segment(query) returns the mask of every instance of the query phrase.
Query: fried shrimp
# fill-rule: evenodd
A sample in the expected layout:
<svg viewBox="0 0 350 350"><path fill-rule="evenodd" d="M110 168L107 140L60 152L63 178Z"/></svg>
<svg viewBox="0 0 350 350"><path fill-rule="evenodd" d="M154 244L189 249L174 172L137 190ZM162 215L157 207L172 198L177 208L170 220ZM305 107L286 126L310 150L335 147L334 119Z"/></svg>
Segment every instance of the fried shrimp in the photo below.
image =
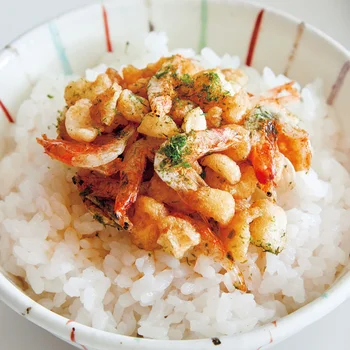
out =
<svg viewBox="0 0 350 350"><path fill-rule="evenodd" d="M203 166L207 166L227 180L230 184L234 185L240 181L241 175L240 169L236 162L227 156L222 154L212 154L202 158L201 163Z"/></svg>
<svg viewBox="0 0 350 350"><path fill-rule="evenodd" d="M254 96L245 89L249 77L241 70L229 68L203 69L196 60L176 54L170 57L163 57L143 68L128 65L120 71L109 68L93 81L82 79L69 83L64 94L67 106L62 110L57 127L58 139L49 139L44 135L36 140L50 157L70 166L78 168L73 180L86 207L97 221L104 225L127 231L133 244L144 250L162 250L181 260L189 259L189 265L202 254L222 265L215 268L216 273L224 273L221 267L229 272L225 285L230 282L243 292L248 288L238 265L252 259L251 251L255 250L263 262L263 251L279 254L286 245L287 215L277 204L280 196L292 189L296 182L296 171L308 171L311 165L312 151L307 132L300 128L298 119L285 106L301 99L294 82L289 82Z"/></svg>
<svg viewBox="0 0 350 350"><path fill-rule="evenodd" d="M50 157L68 165L83 168L95 168L109 163L116 159L124 150L129 139L135 131L134 126L126 126L118 135L110 134L101 136L92 143L80 143L56 139L48 139L45 134L41 138L37 138L37 142L44 147L45 151Z"/></svg>
<svg viewBox="0 0 350 350"><path fill-rule="evenodd" d="M213 188L221 189L221 190L229 192L233 196L235 200L248 199L255 191L257 187L258 181L256 177L255 172L253 168L250 164L246 163L242 163L239 167L240 171L240 179L238 183L232 184L229 182L217 172L216 172L209 168L205 168L205 180L207 184Z"/></svg>
<svg viewBox="0 0 350 350"><path fill-rule="evenodd" d="M178 134L163 144L156 154L154 164L155 170L159 177L172 188L180 194L190 206L201 213L206 216L213 217L219 222L226 223L231 219L234 214L234 201L232 197L229 193L216 189L206 188L206 184L199 174L195 170L192 165L196 160L210 152L214 152L221 151L231 146L235 143L239 143L242 139L241 130L243 129L239 126L227 126L222 128L193 132L189 134Z"/></svg>
<svg viewBox="0 0 350 350"><path fill-rule="evenodd" d="M242 263L246 261L247 257L248 250L251 239L250 227L250 223L260 215L260 210L256 208L252 208L240 212L235 215L229 224L225 228L220 231L220 235L228 252L233 258L235 260Z"/></svg>
<svg viewBox="0 0 350 350"><path fill-rule="evenodd" d="M255 169L257 178L261 184L267 184L274 181L277 173L277 162L279 158L279 153L281 153L289 159L297 171L310 169L312 153L311 147L307 132L301 129L296 125L294 117L283 107L275 103L268 103L253 109L245 120L244 124L247 129L251 130L252 138L252 150L250 154L250 159Z"/></svg>
<svg viewBox="0 0 350 350"><path fill-rule="evenodd" d="M261 247L265 250L274 254L278 254L285 248L286 242L286 238L287 218L283 209L270 201L265 199L258 200L252 205L252 209L257 209L261 214L250 223L251 243L257 246Z"/></svg>
<svg viewBox="0 0 350 350"><path fill-rule="evenodd" d="M90 108L93 104L87 99L81 99L76 102L75 105L70 107L66 113L65 120L65 127L68 134L73 140L81 142L91 142L95 140L98 135L98 128L93 126L93 122L90 113Z"/></svg>
<svg viewBox="0 0 350 350"><path fill-rule="evenodd" d="M94 121L100 125L105 126L110 126L113 122L116 115L116 110L117 102L122 91L121 87L118 83L114 83L112 86L107 89L102 93L96 96L94 100L92 101L92 105L90 109L90 113L91 117Z"/></svg>
<svg viewBox="0 0 350 350"><path fill-rule="evenodd" d="M170 215L164 205L150 197L144 196L140 196L135 203L135 213L132 218L134 225L131 231L131 238L133 242L147 250L153 250L159 247L173 255L180 260L189 249L199 244L201 239L200 235L190 221L179 215L176 216Z"/></svg>
<svg viewBox="0 0 350 350"><path fill-rule="evenodd" d="M194 131L206 130L207 129L207 125L205 116L203 112L200 107L196 107L187 113L184 118L183 123L181 127L184 132L187 133Z"/></svg>
<svg viewBox="0 0 350 350"><path fill-rule="evenodd" d="M177 124L181 124L183 121L186 115L192 110L198 106L193 102L188 100L183 100L179 98L175 98L173 102L172 107L170 114L171 114L172 118Z"/></svg>
<svg viewBox="0 0 350 350"><path fill-rule="evenodd" d="M221 126L222 122L222 115L223 111L222 108L218 107L219 106L215 106L211 108L210 108L206 114L206 119L208 128L217 128Z"/></svg>
<svg viewBox="0 0 350 350"><path fill-rule="evenodd" d="M120 225L126 229L132 224L127 217L127 211L136 200L142 180L142 176L145 169L147 155L151 149L146 140L139 140L134 143L127 151L124 158L120 175L121 181L115 197L115 204L114 208L115 214L118 219Z"/></svg>
<svg viewBox="0 0 350 350"><path fill-rule="evenodd" d="M210 70L205 70L201 71L194 75L192 79L188 82L183 83L180 89L180 94L186 97L198 105L206 112L211 108L221 104L226 96L230 95L231 91L230 90L231 86L225 79L225 77L222 72L218 69L212 69Z"/></svg>
<svg viewBox="0 0 350 350"><path fill-rule="evenodd" d="M200 235L200 243L194 247L194 253L197 255L203 254L210 257L215 261L220 263L227 271L232 271L234 279L234 284L236 288L244 292L248 291L245 282L244 277L242 273L232 257L227 251L222 240L210 229L206 223L200 220L194 219L179 213L174 213L174 217L179 217L189 222L195 229Z"/></svg>
<svg viewBox="0 0 350 350"><path fill-rule="evenodd" d="M191 190L195 191L202 186L206 186L204 181L192 167L193 162L209 153L222 151L241 142L246 132L243 128L237 125L231 125L220 128L201 131L194 131L188 134L179 134L173 137L162 145L156 154L154 163L155 169L160 178L172 188L177 191L184 192Z"/></svg>
<svg viewBox="0 0 350 350"><path fill-rule="evenodd" d="M118 109L126 119L132 122L137 123L141 123L142 118L150 111L148 100L131 92L130 90L124 89L121 94L118 101Z"/></svg>
<svg viewBox="0 0 350 350"><path fill-rule="evenodd" d="M199 69L198 64L179 55L175 55L165 61L161 67L154 76L150 79L147 90L148 97L152 112L161 117L168 114L170 112L172 105L172 100L176 95L175 88L184 80L190 79L190 76L196 73Z"/></svg>
<svg viewBox="0 0 350 350"><path fill-rule="evenodd" d="M64 95L66 102L69 107L75 104L79 100L85 98L91 100L95 99L98 95L103 93L106 90L112 86L112 82L107 74L99 74L94 82L90 82L85 79L78 79L80 80L70 82L66 87Z"/></svg>
<svg viewBox="0 0 350 350"><path fill-rule="evenodd" d="M190 206L185 203L177 192L160 179L158 175L155 173L150 182L147 190L147 194L158 201L166 204L177 211L183 211L187 213L193 212Z"/></svg>
<svg viewBox="0 0 350 350"><path fill-rule="evenodd" d="M168 211L164 205L164 204L158 202L154 199L150 197L146 196L139 196L135 203L134 214L130 218L133 224L130 231L130 235L132 242L142 249L148 250L150 251L156 249L161 247L157 242L160 235L159 221L168 215Z"/></svg>
<svg viewBox="0 0 350 350"><path fill-rule="evenodd" d="M129 65L123 68L123 76L125 84L129 85L134 83L140 80L141 79L145 79L150 78L157 73L157 71L161 68L163 64L167 59L166 57L161 57L157 62L148 64L145 68L141 69L139 69L131 65Z"/></svg>

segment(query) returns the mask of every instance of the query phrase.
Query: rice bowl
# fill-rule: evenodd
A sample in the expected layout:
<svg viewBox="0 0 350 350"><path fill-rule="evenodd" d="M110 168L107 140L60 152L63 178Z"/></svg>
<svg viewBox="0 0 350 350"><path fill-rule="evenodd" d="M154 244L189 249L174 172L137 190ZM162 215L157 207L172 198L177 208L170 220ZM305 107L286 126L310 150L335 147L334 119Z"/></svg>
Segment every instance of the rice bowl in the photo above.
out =
<svg viewBox="0 0 350 350"><path fill-rule="evenodd" d="M51 77L37 83L30 97L18 111L15 125L4 130L4 134L12 136L17 143L15 152L3 159L3 169L21 164L22 175L19 170L14 177L6 177L0 193L5 199L2 209L4 232L1 237L1 264L7 272L20 277L26 277L29 288L25 292L40 304L75 321L95 328L133 336L137 334L156 339L188 339L208 337L215 338L250 330L259 325L276 320L318 297L332 284L341 266L346 266L349 254L349 242L345 234L350 224L346 218L348 198L347 191L349 176L342 163L346 163L346 144L338 139L339 126L335 123L322 95L320 82L309 84L301 90L303 101L292 110L302 119L303 125L310 133L314 151L313 169L307 174L297 174L295 190L289 195L281 198L281 204L288 211L288 248L277 257L271 254L266 254L266 271L260 275L254 261L257 251L251 250L248 263L242 269L249 283L249 288L254 295L241 293L231 288L228 275L220 276L218 266L205 257L200 257L192 270L166 254L155 252L155 258L131 246L127 236L114 237L112 242L103 232L103 227L92 220L74 195L70 182L73 173L42 155L32 139L42 132L54 134L55 128L48 130L48 124L56 122L57 113L64 104L62 97L63 87L71 77ZM250 91L256 93L286 82L287 78L275 75L266 67L261 77L253 68L245 67L251 83ZM203 49L201 58L208 68L224 63L235 68L239 65L239 57L225 56L223 60L208 49ZM136 63L149 63L151 55L167 54L164 36L152 34L147 42L161 41L154 51L149 47L148 58L138 57ZM111 251L97 269L83 258L93 258L101 247ZM95 240L77 240L72 230L87 234L101 231ZM101 66L86 73L90 80L107 67ZM54 230L65 230L60 242ZM132 58L123 56L119 63L129 63ZM18 186L16 193L11 194L13 186ZM49 262L46 254L53 254ZM227 292L221 292L220 283ZM340 223L341 228L333 230ZM329 216L321 214L329 211Z"/></svg>

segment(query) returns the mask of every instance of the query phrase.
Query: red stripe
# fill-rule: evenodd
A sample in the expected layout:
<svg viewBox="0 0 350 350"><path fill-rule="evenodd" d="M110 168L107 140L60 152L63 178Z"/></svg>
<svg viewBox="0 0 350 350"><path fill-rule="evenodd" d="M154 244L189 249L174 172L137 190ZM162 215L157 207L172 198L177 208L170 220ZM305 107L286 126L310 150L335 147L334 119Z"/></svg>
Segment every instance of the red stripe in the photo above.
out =
<svg viewBox="0 0 350 350"><path fill-rule="evenodd" d="M344 82L345 78L347 74L350 69L350 61L346 61L341 69L335 83L333 84L331 92L327 100L327 102L329 105L333 105L334 101L339 93L340 90Z"/></svg>
<svg viewBox="0 0 350 350"><path fill-rule="evenodd" d="M112 44L111 42L109 26L108 19L108 15L106 9L104 5L102 5L103 17L105 31L106 41L107 51L109 52L113 52Z"/></svg>
<svg viewBox="0 0 350 350"><path fill-rule="evenodd" d="M305 24L304 22L300 22L298 26L295 38L292 49L288 58L287 64L284 73L284 75L288 76L289 70L295 58L296 53L298 48L305 29Z"/></svg>
<svg viewBox="0 0 350 350"><path fill-rule="evenodd" d="M71 331L70 338L71 341L75 343L76 343L75 336L75 328L73 327Z"/></svg>
<svg viewBox="0 0 350 350"><path fill-rule="evenodd" d="M85 346L77 343L75 337L75 328L73 327L71 331L70 339L72 342L77 344L81 346L83 350L88 350ZM69 322L69 321L74 322L74 321L69 320L66 324L70 323Z"/></svg>
<svg viewBox="0 0 350 350"><path fill-rule="evenodd" d="M10 114L8 110L2 102L0 99L0 107L3 111L5 115L10 123L14 123L14 120Z"/></svg>
<svg viewBox="0 0 350 350"><path fill-rule="evenodd" d="M246 64L247 66L251 66L257 41L258 38L261 25L263 16L265 10L263 8L258 14L256 19L255 24L250 41L249 49L248 52L246 60Z"/></svg>

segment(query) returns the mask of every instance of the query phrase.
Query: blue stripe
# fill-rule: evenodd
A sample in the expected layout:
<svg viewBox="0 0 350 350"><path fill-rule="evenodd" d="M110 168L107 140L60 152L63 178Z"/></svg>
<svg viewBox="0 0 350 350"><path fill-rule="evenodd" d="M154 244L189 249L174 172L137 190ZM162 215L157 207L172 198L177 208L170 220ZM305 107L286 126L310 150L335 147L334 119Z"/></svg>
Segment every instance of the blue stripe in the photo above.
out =
<svg viewBox="0 0 350 350"><path fill-rule="evenodd" d="M71 75L73 72L69 61L64 47L62 42L58 28L55 22L54 21L49 23L49 28L52 39L57 52L59 58L61 62L63 70L66 76L67 75Z"/></svg>

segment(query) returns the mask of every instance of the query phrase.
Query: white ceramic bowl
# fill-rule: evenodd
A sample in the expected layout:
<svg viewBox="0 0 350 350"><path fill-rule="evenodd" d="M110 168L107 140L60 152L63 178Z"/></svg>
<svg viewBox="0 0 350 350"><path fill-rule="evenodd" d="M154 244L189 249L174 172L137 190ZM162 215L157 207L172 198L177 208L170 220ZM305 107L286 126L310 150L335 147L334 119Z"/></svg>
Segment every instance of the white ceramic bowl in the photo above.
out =
<svg viewBox="0 0 350 350"><path fill-rule="evenodd" d="M333 105L337 112L344 130L350 130L350 121L348 117L350 106L350 65L349 52L324 34L309 25L287 15L249 3L226 0L117 0L109 3L90 6L66 14L31 31L6 47L0 54L0 126L8 122L15 122L17 109L20 103L28 94L34 82L46 71L63 72L67 74L74 72L81 73L85 68L94 66L105 52L123 50L127 40L132 45L141 45L144 37L149 30L166 31L170 40L170 48L189 47L199 49L207 45L220 54L229 53L239 55L244 62L260 70L269 65L276 73L284 73L303 84L311 81L317 77L322 78L329 104ZM230 337L222 337L216 342L210 339L183 341L159 341L122 336L96 330L68 320L51 312L27 297L10 277L0 273L0 298L14 310L56 336L81 348L91 350L140 349L261 349L290 336L325 315L350 296L350 273L344 270L343 274L323 296L277 322L256 329L250 332Z"/></svg>

